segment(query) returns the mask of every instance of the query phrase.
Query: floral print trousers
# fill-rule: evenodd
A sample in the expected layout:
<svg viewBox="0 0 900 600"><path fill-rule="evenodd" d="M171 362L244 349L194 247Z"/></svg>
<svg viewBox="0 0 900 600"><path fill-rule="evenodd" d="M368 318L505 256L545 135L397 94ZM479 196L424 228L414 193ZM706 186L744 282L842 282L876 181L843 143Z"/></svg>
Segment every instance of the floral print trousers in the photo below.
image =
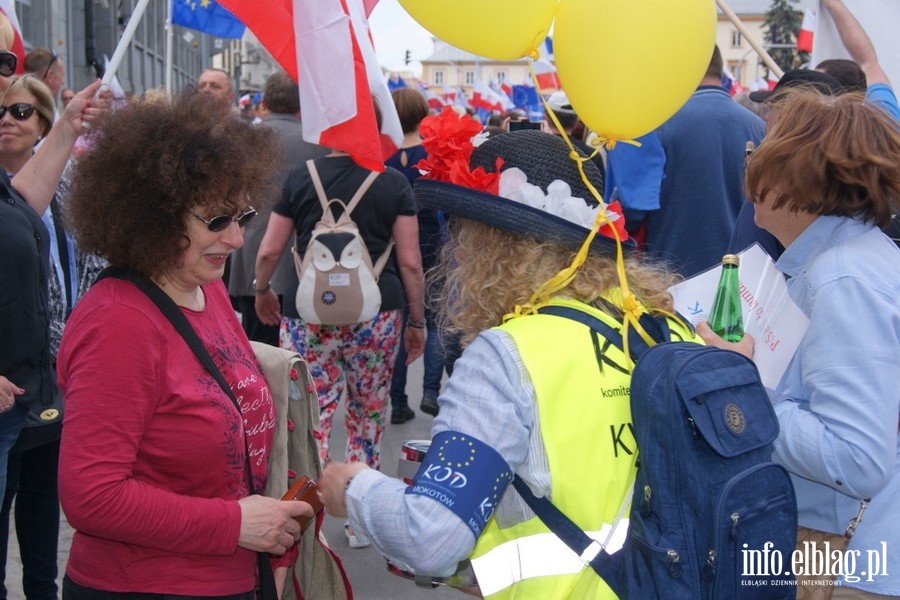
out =
<svg viewBox="0 0 900 600"><path fill-rule="evenodd" d="M402 330L402 310L380 311L372 320L352 325L339 326L310 324L301 319L282 318L280 332L280 345L301 355L307 363L316 387L320 412L319 426L314 431L323 466L329 462L329 440L334 414L341 401L346 399L345 424L347 434L346 461L362 461L376 470L380 465L380 446L384 428L394 364Z"/></svg>

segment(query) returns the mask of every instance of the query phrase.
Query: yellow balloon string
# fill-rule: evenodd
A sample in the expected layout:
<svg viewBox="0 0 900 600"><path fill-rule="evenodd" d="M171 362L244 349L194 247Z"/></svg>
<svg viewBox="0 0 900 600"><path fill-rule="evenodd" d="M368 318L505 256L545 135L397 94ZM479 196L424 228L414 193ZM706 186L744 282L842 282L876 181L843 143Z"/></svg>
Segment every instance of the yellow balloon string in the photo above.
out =
<svg viewBox="0 0 900 600"><path fill-rule="evenodd" d="M504 315L503 322L518 317L534 313L574 280L578 271L587 258L591 243L601 227L610 225L616 245L616 267L621 296L616 303L623 312L623 334L625 356L630 362L630 355L628 347L628 329L632 326L650 347L656 343L639 323L639 318L647 310L629 289L625 268L622 242L616 228L607 214L602 196L585 174L583 163L597 154L599 147L587 158L579 155L569 137L541 92L533 62L534 50L529 63L532 78L545 108L545 112L552 121L569 148L569 155L576 163L582 182L599 204L599 210L591 230L571 263L539 287L524 305L516 305L512 313ZM601 142L593 144L596 148L600 144L612 149L618 141L640 146L635 140L617 140L609 138L600 138Z"/></svg>

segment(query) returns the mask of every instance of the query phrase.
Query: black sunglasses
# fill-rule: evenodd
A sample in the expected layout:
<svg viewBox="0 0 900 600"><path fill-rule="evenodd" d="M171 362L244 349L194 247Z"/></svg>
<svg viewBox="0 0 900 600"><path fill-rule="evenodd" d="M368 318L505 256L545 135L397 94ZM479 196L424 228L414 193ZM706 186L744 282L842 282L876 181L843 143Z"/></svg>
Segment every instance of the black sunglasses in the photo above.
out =
<svg viewBox="0 0 900 600"><path fill-rule="evenodd" d="M51 55L52 57L42 76L42 80L46 79L46 78L54 64L58 61L59 57L55 53Z"/></svg>
<svg viewBox="0 0 900 600"><path fill-rule="evenodd" d="M31 117L35 110L35 105L28 103L16 103L6 106L0 106L0 119L2 119L8 111L13 120L24 121Z"/></svg>
<svg viewBox="0 0 900 600"><path fill-rule="evenodd" d="M0 51L0 76L9 77L15 74L18 62L17 55L11 52L5 51Z"/></svg>
<svg viewBox="0 0 900 600"><path fill-rule="evenodd" d="M236 222L240 228L245 228L252 218L258 214L258 211L251 206L241 214L236 217L228 215L217 216L207 219L200 216L191 211L190 214L207 225L208 229L213 232L220 232L227 228L231 222Z"/></svg>

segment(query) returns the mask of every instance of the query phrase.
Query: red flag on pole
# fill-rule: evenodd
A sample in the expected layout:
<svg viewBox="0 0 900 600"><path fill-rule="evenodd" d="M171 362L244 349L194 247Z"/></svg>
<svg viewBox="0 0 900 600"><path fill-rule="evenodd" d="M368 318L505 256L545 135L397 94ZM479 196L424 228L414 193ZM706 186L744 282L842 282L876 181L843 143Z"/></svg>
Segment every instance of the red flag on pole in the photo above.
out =
<svg viewBox="0 0 900 600"><path fill-rule="evenodd" d="M304 139L348 153L360 166L383 172L385 159L402 141L402 130L385 81L377 62L366 22L364 0L262 0L251 2L240 0L219 0L222 4L250 28L262 44L299 84ZM373 95L377 99L383 122L381 132L377 129L373 104Z"/></svg>
<svg viewBox="0 0 900 600"><path fill-rule="evenodd" d="M797 37L797 50L805 52L812 52L814 35L816 27L816 14L812 11L806 8L799 33Z"/></svg>

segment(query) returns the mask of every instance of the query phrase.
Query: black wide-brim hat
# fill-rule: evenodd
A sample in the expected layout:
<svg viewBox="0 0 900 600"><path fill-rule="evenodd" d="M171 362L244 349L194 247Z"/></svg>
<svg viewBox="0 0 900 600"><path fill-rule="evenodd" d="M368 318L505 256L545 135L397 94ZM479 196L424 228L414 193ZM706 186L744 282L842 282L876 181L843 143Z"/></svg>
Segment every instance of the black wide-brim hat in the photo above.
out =
<svg viewBox="0 0 900 600"><path fill-rule="evenodd" d="M478 190L450 183L419 178L414 186L417 201L422 207L442 211L448 215L474 220L504 231L542 241L549 241L572 251L579 251L590 232L588 228L530 205ZM538 186L546 195L549 184L559 179L569 184L574 202L581 198L591 207L598 204L582 181L576 163L570 156L570 149L561 137L533 130L519 130L492 136L473 151L470 162L471 169L482 167L488 173L494 172L497 157L503 158L502 171L516 166L526 174L528 183ZM591 253L614 257L617 251L615 239L598 233L591 242ZM589 160L583 163L585 175L598 191L602 191L602 176L597 166ZM632 240L622 240L622 246L625 251L635 248Z"/></svg>

